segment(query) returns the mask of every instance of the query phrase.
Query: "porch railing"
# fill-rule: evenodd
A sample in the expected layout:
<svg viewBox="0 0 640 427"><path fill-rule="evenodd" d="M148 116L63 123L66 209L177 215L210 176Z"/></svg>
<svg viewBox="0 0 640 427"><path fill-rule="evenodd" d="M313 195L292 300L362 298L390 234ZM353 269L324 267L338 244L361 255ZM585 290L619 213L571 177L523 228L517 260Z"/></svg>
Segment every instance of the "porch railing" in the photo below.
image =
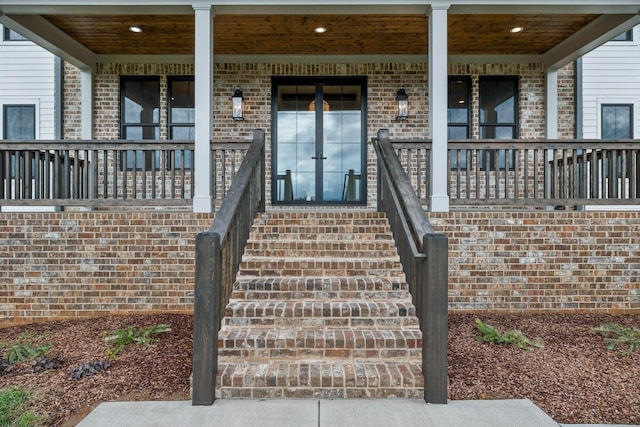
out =
<svg viewBox="0 0 640 427"><path fill-rule="evenodd" d="M265 209L265 151L264 132L257 129L254 133L254 140L209 230L196 236L195 278L194 331L193 372L193 389L192 404L197 405L211 405L215 399L218 342L217 337L225 307L228 301L255 214Z"/></svg>
<svg viewBox="0 0 640 427"><path fill-rule="evenodd" d="M65 205L95 206L156 205L187 206L191 204L194 188L193 174L194 168L194 142L166 141L52 141L39 140L35 141L0 141L0 206ZM211 178L214 200L222 201L250 145L245 142L212 143L210 152L212 168Z"/></svg>
<svg viewBox="0 0 640 427"><path fill-rule="evenodd" d="M451 206L568 207L590 205L640 205L640 140L613 141L601 140L548 140L544 141L502 140L458 140L448 142L448 186ZM423 205L428 204L429 194L431 141L393 141L393 146Z"/></svg>
<svg viewBox="0 0 640 427"><path fill-rule="evenodd" d="M378 210L386 212L391 226L419 319L423 336L423 373L425 377L425 400L430 403L447 403L447 321L448 269L448 239L443 235L434 232L408 177L403 168L391 144L387 130L380 130L373 144L377 155L378 173Z"/></svg>

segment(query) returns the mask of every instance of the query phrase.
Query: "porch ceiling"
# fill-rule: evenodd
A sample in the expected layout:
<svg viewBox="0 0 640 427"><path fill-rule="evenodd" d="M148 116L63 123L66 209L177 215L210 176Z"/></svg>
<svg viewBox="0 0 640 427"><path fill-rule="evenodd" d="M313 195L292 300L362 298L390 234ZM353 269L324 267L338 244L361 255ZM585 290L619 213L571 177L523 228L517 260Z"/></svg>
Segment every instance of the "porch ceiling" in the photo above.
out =
<svg viewBox="0 0 640 427"><path fill-rule="evenodd" d="M310 14L254 15L225 14L214 17L214 51L216 55L257 55L261 54L282 55L426 55L428 48L428 18L421 14L365 14L345 15ZM449 53L453 55L542 55L596 19L599 14L586 13L582 14L450 14L448 19ZM193 14L123 15L66 15L42 15L45 19L95 54L102 55L192 55L194 51L194 18ZM325 34L317 34L312 30L320 25L328 29ZM136 34L129 31L129 27L134 25L142 28L144 32ZM516 26L524 27L523 32L513 34L509 30Z"/></svg>

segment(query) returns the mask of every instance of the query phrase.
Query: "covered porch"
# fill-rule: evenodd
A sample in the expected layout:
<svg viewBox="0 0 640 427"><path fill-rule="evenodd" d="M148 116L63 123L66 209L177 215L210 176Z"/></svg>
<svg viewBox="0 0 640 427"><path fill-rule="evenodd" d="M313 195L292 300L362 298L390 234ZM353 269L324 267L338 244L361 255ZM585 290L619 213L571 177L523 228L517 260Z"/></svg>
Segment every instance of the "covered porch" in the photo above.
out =
<svg viewBox="0 0 640 427"><path fill-rule="evenodd" d="M68 64L66 82L75 89L66 92L64 141L3 141L3 205L152 205L189 207L195 212L212 212L223 195L255 129L265 130L267 158L267 203L271 203L281 171L272 169L274 111L269 80L275 76L365 76L367 80L363 167L354 173L364 177L366 205L375 204L375 156L369 143L381 128L388 129L423 205L432 212L445 212L457 206L568 207L598 204L637 204L637 148L634 141L603 142L575 140L573 116L576 107L565 97L571 90L571 61L639 22L635 2L624 0L605 5L589 1L569 1L559 5L541 5L537 2L457 1L416 5L412 2L358 2L338 6L320 1L284 6L269 2L232 1L218 4L180 2L138 5L88 4L72 7L52 2L25 5L18 1L2 5L0 21L62 57ZM119 91L125 76L159 76L161 105L158 112L157 131L142 140L125 135ZM484 133L478 87L485 76L517 78L514 132L505 140L487 139ZM194 84L190 140L179 140L172 136L168 88L172 76L192 76ZM453 76L470 76L467 140L451 139L451 106L450 81ZM238 87L243 91L244 121L233 120L231 96ZM408 118L398 118L396 95L401 88L409 95ZM143 32L133 34L129 27L139 27ZM326 33L313 32L323 26Z"/></svg>

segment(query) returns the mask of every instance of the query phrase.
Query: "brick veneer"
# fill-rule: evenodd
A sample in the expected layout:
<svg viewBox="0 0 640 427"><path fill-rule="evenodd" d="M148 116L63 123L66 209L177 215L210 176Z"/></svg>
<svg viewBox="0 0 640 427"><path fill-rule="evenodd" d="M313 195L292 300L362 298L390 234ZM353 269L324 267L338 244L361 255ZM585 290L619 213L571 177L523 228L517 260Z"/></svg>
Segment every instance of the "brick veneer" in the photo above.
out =
<svg viewBox="0 0 640 427"><path fill-rule="evenodd" d="M169 213L147 212L87 212L77 213L64 212L60 213L0 213L0 284L0 325L42 320L49 318L66 318L113 313L162 311L167 312L193 312L194 247L196 234L209 228L213 215L176 212Z"/></svg>
<svg viewBox="0 0 640 427"><path fill-rule="evenodd" d="M213 215L175 212L61 212L57 213L1 213L0 219L0 325L56 318L67 318L111 313L161 311L191 312L193 308L193 271L195 235L209 226ZM452 310L566 311L587 310L640 312L640 212L458 212L429 214L435 228L449 237L449 303Z"/></svg>
<svg viewBox="0 0 640 427"><path fill-rule="evenodd" d="M524 311L553 311L601 310L615 312L640 312L640 212L546 212L479 212L433 213L429 214L435 229L445 233L449 239L449 306L453 310Z"/></svg>

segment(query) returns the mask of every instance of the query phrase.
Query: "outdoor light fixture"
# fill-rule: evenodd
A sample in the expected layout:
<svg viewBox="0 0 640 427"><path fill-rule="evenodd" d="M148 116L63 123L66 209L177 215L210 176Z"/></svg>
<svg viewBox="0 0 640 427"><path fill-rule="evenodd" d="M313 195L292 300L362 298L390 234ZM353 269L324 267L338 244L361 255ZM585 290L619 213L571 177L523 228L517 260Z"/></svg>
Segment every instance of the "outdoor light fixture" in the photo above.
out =
<svg viewBox="0 0 640 427"><path fill-rule="evenodd" d="M408 96L404 89L398 90L396 98L397 102L397 113L396 120L406 120L408 117Z"/></svg>
<svg viewBox="0 0 640 427"><path fill-rule="evenodd" d="M519 33L523 31L524 29L524 28L520 26L517 26L510 29L511 34L512 33Z"/></svg>
<svg viewBox="0 0 640 427"><path fill-rule="evenodd" d="M141 33L143 31L141 27L137 26L130 26L129 29L131 32L136 33Z"/></svg>
<svg viewBox="0 0 640 427"><path fill-rule="evenodd" d="M242 91L236 88L232 96L232 118L235 120L244 120L243 115L243 95Z"/></svg>

